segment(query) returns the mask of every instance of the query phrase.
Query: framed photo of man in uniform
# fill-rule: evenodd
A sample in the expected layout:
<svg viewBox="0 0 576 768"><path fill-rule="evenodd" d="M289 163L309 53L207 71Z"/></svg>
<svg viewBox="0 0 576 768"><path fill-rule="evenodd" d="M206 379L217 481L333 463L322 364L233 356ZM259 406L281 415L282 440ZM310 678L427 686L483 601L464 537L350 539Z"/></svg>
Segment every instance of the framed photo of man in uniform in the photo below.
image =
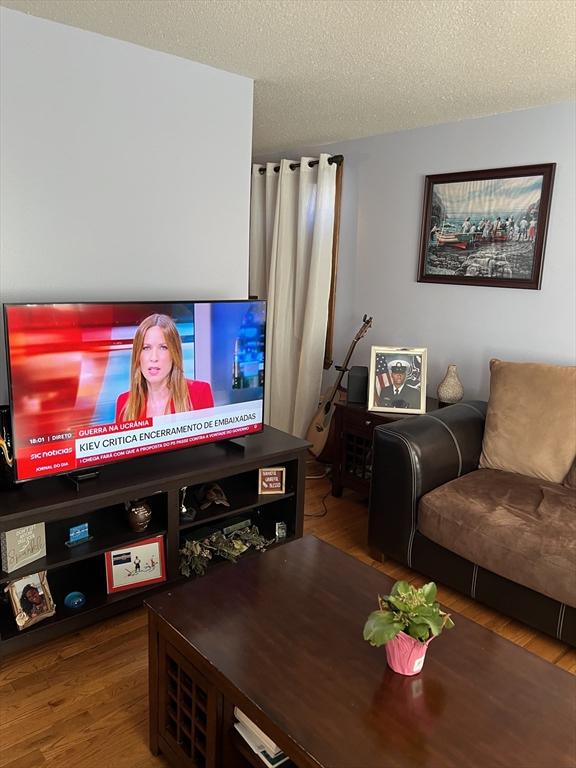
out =
<svg viewBox="0 0 576 768"><path fill-rule="evenodd" d="M370 365L368 410L378 412L394 412L408 414L417 414L426 412L426 348L380 347L373 346L371 350L371 360Z"/></svg>

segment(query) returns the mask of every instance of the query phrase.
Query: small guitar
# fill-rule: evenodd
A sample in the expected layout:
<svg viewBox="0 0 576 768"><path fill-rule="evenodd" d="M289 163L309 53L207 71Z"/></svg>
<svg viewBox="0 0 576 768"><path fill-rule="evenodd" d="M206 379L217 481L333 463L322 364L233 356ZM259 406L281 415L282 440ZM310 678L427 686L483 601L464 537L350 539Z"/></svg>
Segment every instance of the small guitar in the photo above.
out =
<svg viewBox="0 0 576 768"><path fill-rule="evenodd" d="M306 439L312 444L309 450L316 458L320 455L326 443L335 406L335 399L342 390L340 386L344 374L349 370L348 365L357 343L363 338L372 324L373 318L364 314L362 326L353 339L343 364L335 367L339 372L336 381L329 391L328 395L322 398L317 412L311 422L306 434Z"/></svg>

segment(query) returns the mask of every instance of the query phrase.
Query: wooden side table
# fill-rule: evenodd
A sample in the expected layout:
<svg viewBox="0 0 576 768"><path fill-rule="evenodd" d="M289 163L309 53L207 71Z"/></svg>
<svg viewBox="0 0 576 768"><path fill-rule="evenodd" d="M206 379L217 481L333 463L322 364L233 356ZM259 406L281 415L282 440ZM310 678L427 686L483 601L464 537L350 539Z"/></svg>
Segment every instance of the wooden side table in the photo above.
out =
<svg viewBox="0 0 576 768"><path fill-rule="evenodd" d="M370 487L372 468L372 444L374 428L378 425L413 417L414 414L371 412L364 405L336 404L335 411L336 455L332 471L332 496L340 497L345 486L368 496ZM432 398L427 398L427 412L438 408L438 401Z"/></svg>

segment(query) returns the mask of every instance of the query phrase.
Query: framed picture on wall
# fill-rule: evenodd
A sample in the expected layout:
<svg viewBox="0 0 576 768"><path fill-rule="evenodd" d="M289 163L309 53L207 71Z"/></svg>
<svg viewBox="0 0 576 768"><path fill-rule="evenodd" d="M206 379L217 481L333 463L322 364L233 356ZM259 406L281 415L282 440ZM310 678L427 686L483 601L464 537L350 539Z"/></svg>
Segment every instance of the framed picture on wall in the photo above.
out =
<svg viewBox="0 0 576 768"><path fill-rule="evenodd" d="M418 281L422 282L534 289L540 289L546 236L555 168L555 163L426 176L422 220Z"/></svg>
<svg viewBox="0 0 576 768"><path fill-rule="evenodd" d="M369 396L368 409L375 412L422 413L426 412L426 356L427 352L426 348L381 347L372 346L369 379Z"/></svg>

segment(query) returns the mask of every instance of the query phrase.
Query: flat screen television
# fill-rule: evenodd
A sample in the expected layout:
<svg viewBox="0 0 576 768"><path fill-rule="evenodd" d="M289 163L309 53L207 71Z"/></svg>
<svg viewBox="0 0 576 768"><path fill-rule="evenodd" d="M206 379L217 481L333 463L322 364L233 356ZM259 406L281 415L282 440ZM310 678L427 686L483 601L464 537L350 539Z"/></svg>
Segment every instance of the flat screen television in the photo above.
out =
<svg viewBox="0 0 576 768"><path fill-rule="evenodd" d="M263 430L263 418L266 306L264 301L239 301L4 304L4 317L7 352L15 476L16 481L93 469L106 463L247 435Z"/></svg>

